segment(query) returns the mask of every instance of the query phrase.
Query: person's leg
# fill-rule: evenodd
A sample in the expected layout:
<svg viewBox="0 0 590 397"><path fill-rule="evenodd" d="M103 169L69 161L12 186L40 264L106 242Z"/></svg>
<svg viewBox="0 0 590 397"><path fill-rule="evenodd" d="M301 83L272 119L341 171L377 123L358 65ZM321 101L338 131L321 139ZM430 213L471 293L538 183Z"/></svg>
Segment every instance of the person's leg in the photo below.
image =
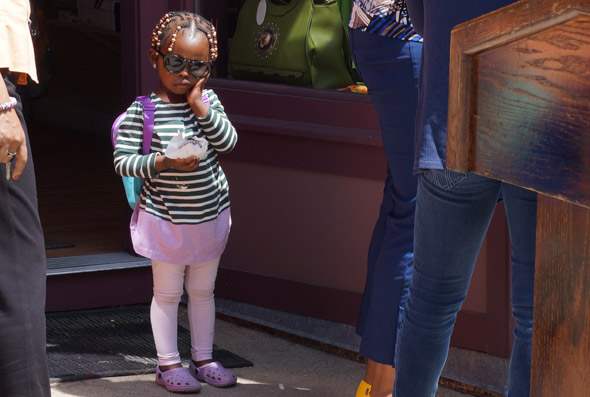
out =
<svg viewBox="0 0 590 397"><path fill-rule="evenodd" d="M29 144L28 161L23 173L18 180L7 180L4 176L5 164L0 165L0 225L2 236L0 240L0 267L2 271L0 278L0 396L50 396L50 391L46 352L46 334L45 311L46 287L46 267L43 234L37 208L37 196L32 153ZM16 109L24 129L27 132L22 112L22 105L13 85L8 79L4 79L10 95L16 97L18 101Z"/></svg>
<svg viewBox="0 0 590 397"><path fill-rule="evenodd" d="M512 270L511 297L512 310L515 320L514 341L510 364L508 397L528 396L530 392L531 348L532 342L533 310L535 255L536 227L537 193L507 184L503 184L502 191L509 229L512 250L511 261Z"/></svg>
<svg viewBox="0 0 590 397"><path fill-rule="evenodd" d="M188 304L188 313L191 335L191 347L192 359L197 366L204 364L212 359L215 319L214 287L220 258L205 263L192 265L188 266L185 279L185 288L189 297Z"/></svg>
<svg viewBox="0 0 590 397"><path fill-rule="evenodd" d="M411 272L416 179L412 174L413 154L413 129L417 99L417 89L421 44L405 42L355 30L350 30L351 46L356 65L368 89L378 113L388 167L381 206L370 244L367 265L367 277L356 331L362 337L360 354L369 359L364 380L372 386L371 395L376 396L390 394L395 372L393 368L395 347L400 306L405 302Z"/></svg>
<svg viewBox="0 0 590 397"><path fill-rule="evenodd" d="M228 387L234 385L237 381L237 377L234 372L228 370L212 358L215 320L214 288L220 257L205 263L188 266L185 283L185 287L189 296L188 314L191 332L191 353L192 359L189 369L190 374L197 380L216 387Z"/></svg>
<svg viewBox="0 0 590 397"><path fill-rule="evenodd" d="M394 395L400 397L431 397L435 395L439 378L447 357L450 340L457 314L466 296L476 258L498 200L501 183L475 174L463 174L445 170L429 170L419 175L415 224L414 257L414 266L409 298L404 309L397 345L395 386Z"/></svg>
<svg viewBox="0 0 590 397"><path fill-rule="evenodd" d="M390 364L384 364L368 359L366 365L365 376L363 379L357 390L357 396L384 397L391 397L395 378L395 368Z"/></svg>
<svg viewBox="0 0 590 397"><path fill-rule="evenodd" d="M177 337L177 320L178 308L183 292L183 285L186 266L184 265L170 264L154 260L152 260L153 283L154 285L153 291L154 295L152 300L150 316L154 340L157 352L160 369L163 371L173 368L181 367L181 358L178 350Z"/></svg>
<svg viewBox="0 0 590 397"><path fill-rule="evenodd" d="M178 349L177 338L178 321L177 320L178 308L183 291L184 278L186 266L161 262L152 259L152 266L154 289L154 296L152 302L150 315L152 328L159 364L156 368L156 383L164 387L170 392L195 393L199 391L201 387L200 383L193 377L188 369L183 367Z"/></svg>

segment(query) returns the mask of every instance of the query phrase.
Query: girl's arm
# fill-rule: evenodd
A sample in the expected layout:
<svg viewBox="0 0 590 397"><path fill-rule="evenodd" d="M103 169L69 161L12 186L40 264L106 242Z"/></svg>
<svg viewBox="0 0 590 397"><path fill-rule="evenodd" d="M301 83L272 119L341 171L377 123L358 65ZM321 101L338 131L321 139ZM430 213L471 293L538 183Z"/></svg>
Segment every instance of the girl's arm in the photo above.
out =
<svg viewBox="0 0 590 397"><path fill-rule="evenodd" d="M213 148L218 152L223 153L230 152L235 146L237 142L237 132L233 125L228 118L217 96L212 90L208 90L207 94L209 98L210 105L204 117L197 117L197 121L210 145Z"/></svg>
<svg viewBox="0 0 590 397"><path fill-rule="evenodd" d="M193 157L178 159L173 159L169 158L164 155L160 155L156 157L155 169L156 173L160 172L167 169L173 168L177 170L188 171L192 171L197 169L200 161L197 157Z"/></svg>
<svg viewBox="0 0 590 397"><path fill-rule="evenodd" d="M121 176L126 176L148 178L153 178L156 174L156 160L159 153L151 153L147 155L142 155L143 131L143 110L140 102L135 101L128 109L125 117L119 128L114 154L114 162L115 172Z"/></svg>

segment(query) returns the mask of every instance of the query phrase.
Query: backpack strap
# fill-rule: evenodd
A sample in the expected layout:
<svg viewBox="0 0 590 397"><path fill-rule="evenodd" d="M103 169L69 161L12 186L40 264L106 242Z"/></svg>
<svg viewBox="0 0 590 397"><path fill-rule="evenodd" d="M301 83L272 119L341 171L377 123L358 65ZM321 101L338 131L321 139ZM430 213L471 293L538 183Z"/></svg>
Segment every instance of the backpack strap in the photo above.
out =
<svg viewBox="0 0 590 397"><path fill-rule="evenodd" d="M208 107L212 106L210 104L209 98L207 94L203 92L202 95L202 100Z"/></svg>
<svg viewBox="0 0 590 397"><path fill-rule="evenodd" d="M143 110L143 123L142 154L146 155L150 153L151 144L153 136L155 105L148 96L139 96L135 99L141 103ZM130 226L133 227L137 224L138 212L140 204L140 200L138 196L132 216ZM142 186L145 182L145 178L142 178Z"/></svg>
<svg viewBox="0 0 590 397"><path fill-rule="evenodd" d="M151 144L153 135L155 105L148 96L139 96L135 99L141 102L143 109L143 137L142 154L146 155L150 153Z"/></svg>

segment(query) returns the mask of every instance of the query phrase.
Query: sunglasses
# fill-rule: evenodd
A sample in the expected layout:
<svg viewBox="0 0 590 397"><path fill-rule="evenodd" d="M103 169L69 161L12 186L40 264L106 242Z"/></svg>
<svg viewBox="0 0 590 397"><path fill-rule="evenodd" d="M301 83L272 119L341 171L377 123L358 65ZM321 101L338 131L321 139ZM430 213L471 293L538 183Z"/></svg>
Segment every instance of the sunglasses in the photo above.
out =
<svg viewBox="0 0 590 397"><path fill-rule="evenodd" d="M179 73L184 70L188 62L189 65L189 71L190 75L197 79L201 79L205 77L210 73L211 69L211 63L198 60L190 60L183 58L178 55L172 54L164 54L158 50L158 54L163 57L163 65L166 70L171 73Z"/></svg>

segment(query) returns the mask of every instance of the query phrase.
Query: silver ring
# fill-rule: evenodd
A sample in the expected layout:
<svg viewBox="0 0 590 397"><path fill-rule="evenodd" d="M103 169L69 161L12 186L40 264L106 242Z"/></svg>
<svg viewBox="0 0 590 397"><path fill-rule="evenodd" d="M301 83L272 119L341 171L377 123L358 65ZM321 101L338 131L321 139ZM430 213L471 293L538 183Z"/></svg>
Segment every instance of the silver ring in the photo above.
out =
<svg viewBox="0 0 590 397"><path fill-rule="evenodd" d="M7 154L8 156L12 157L16 156L17 153L16 152L12 152L8 151Z"/></svg>

